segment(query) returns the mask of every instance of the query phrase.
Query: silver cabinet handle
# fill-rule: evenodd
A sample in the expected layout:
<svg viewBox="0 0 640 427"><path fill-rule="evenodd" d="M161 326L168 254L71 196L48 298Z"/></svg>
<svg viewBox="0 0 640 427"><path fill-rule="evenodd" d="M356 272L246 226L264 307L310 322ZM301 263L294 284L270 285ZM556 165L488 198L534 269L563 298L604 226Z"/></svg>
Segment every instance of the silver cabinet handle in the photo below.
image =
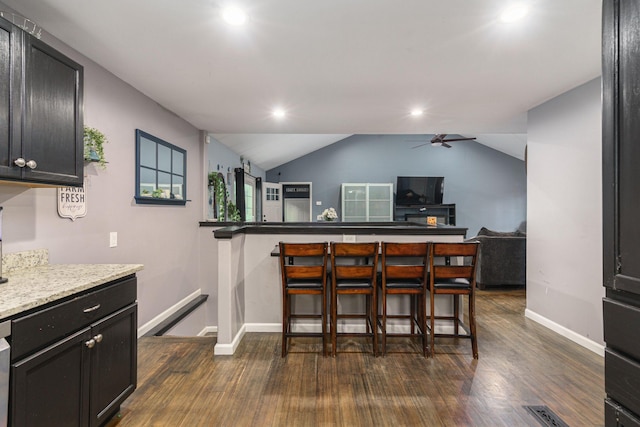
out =
<svg viewBox="0 0 640 427"><path fill-rule="evenodd" d="M33 170L34 169L37 167L37 163L33 160L30 160L26 162L26 166Z"/></svg>
<svg viewBox="0 0 640 427"><path fill-rule="evenodd" d="M103 339L103 335L101 334L99 334L93 337L93 339L94 339L96 343L100 343Z"/></svg>
<svg viewBox="0 0 640 427"><path fill-rule="evenodd" d="M87 347L91 349L92 348L95 346L96 342L94 339L91 339L87 341L86 340L85 344Z"/></svg>
<svg viewBox="0 0 640 427"><path fill-rule="evenodd" d="M101 306L101 304L98 304L92 307L86 308L82 311L85 313L89 313L99 309Z"/></svg>
<svg viewBox="0 0 640 427"><path fill-rule="evenodd" d="M15 165L21 168L24 167L27 163L24 158L17 158L14 162Z"/></svg>

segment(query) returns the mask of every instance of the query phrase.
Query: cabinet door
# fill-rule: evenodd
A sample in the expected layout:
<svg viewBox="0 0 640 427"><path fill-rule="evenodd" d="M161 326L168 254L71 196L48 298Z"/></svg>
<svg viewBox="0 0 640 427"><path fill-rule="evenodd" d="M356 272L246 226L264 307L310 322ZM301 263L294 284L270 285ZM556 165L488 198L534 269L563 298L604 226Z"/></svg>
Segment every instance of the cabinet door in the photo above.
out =
<svg viewBox="0 0 640 427"><path fill-rule="evenodd" d="M342 184L342 221L347 222L365 222L367 218L367 205L366 184Z"/></svg>
<svg viewBox="0 0 640 427"><path fill-rule="evenodd" d="M47 348L11 365L11 413L10 426L85 426L87 421L89 404L86 392L89 385L89 376L90 350L85 344L92 336L88 327Z"/></svg>
<svg viewBox="0 0 640 427"><path fill-rule="evenodd" d="M367 197L368 201L367 212L367 221L374 222L387 222L393 220L393 184L368 184L367 189Z"/></svg>
<svg viewBox="0 0 640 427"><path fill-rule="evenodd" d="M137 383L137 304L133 304L105 318L92 326L92 335L96 343L92 353L91 368L90 410L91 420L89 425L94 426L101 425L113 416L119 409L121 403L135 390Z"/></svg>
<svg viewBox="0 0 640 427"><path fill-rule="evenodd" d="M22 157L27 161L33 161L38 165L32 169L28 164L24 169L24 180L67 185L82 185L84 164L83 155L82 89L83 83L83 70L81 66L35 38L25 34L25 103L23 148Z"/></svg>
<svg viewBox="0 0 640 427"><path fill-rule="evenodd" d="M21 175L21 169L14 165L13 161L20 156L20 150L21 130L19 125L21 116L21 62L22 30L0 17L0 178L18 179Z"/></svg>

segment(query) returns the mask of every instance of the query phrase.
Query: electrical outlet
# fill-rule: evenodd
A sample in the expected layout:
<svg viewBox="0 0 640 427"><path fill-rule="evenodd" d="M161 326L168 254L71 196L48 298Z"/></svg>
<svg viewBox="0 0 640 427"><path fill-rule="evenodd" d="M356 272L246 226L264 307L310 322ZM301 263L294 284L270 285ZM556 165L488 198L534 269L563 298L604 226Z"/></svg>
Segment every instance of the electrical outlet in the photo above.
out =
<svg viewBox="0 0 640 427"><path fill-rule="evenodd" d="M324 219L323 218L322 214L318 214L316 218L319 222L320 221Z"/></svg>
<svg viewBox="0 0 640 427"><path fill-rule="evenodd" d="M343 242L347 242L352 243L356 242L356 236L354 235L343 235Z"/></svg>
<svg viewBox="0 0 640 427"><path fill-rule="evenodd" d="M112 248L117 247L117 232L110 232L109 237L109 247Z"/></svg>

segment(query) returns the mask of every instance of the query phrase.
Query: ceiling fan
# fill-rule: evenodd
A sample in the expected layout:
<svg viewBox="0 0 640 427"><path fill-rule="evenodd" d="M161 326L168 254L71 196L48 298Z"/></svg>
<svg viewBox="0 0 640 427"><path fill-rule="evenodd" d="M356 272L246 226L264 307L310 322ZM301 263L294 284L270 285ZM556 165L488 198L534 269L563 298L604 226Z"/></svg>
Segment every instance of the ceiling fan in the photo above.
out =
<svg viewBox="0 0 640 427"><path fill-rule="evenodd" d="M434 146L442 146L447 148L451 148L451 145L448 144L448 142L458 141L462 141L475 140L475 137L467 138L455 138L445 139L448 134L435 134L429 143ZM428 143L424 143L411 148L417 148L428 144Z"/></svg>

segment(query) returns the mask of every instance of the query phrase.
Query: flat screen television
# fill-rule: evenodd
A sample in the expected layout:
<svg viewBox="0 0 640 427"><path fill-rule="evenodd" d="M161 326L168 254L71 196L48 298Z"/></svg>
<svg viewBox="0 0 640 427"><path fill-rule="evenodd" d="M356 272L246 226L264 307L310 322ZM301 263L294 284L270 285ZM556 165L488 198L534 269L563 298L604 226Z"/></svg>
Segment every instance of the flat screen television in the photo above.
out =
<svg viewBox="0 0 640 427"><path fill-rule="evenodd" d="M444 188L444 177L414 177L398 176L396 190L396 206L403 206L432 205L442 204Z"/></svg>

